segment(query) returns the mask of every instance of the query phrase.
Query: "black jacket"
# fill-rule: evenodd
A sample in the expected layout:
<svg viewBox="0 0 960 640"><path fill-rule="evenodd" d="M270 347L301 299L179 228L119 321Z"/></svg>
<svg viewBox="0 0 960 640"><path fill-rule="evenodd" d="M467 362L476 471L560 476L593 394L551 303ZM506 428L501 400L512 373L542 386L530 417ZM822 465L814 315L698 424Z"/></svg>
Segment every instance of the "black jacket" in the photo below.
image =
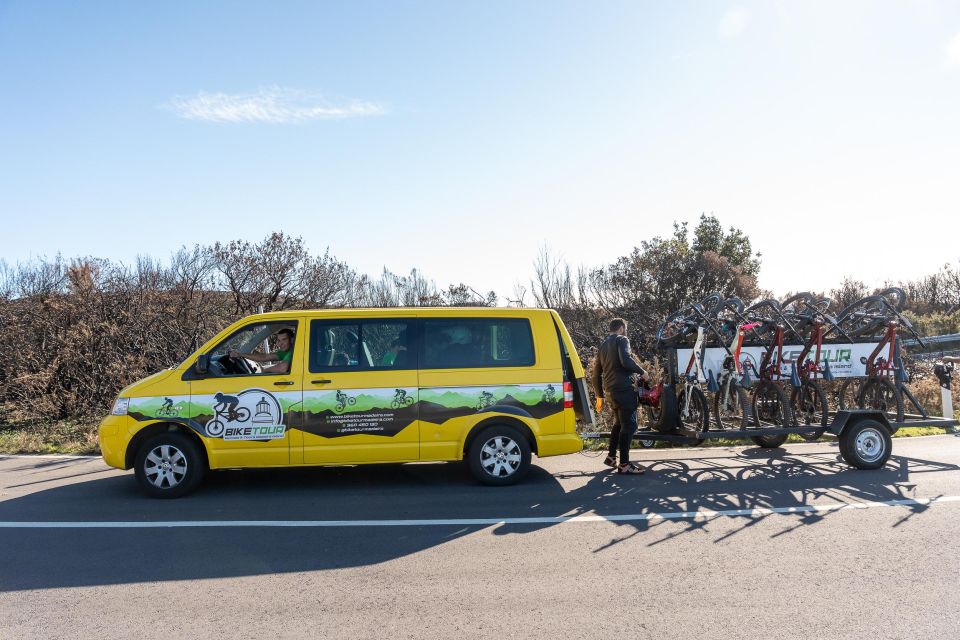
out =
<svg viewBox="0 0 960 640"><path fill-rule="evenodd" d="M624 335L610 334L601 344L598 351L593 372L593 384L596 395L601 398L605 397L605 393L630 392L634 390L634 374L644 375L644 371L633 358L630 349L629 341Z"/></svg>

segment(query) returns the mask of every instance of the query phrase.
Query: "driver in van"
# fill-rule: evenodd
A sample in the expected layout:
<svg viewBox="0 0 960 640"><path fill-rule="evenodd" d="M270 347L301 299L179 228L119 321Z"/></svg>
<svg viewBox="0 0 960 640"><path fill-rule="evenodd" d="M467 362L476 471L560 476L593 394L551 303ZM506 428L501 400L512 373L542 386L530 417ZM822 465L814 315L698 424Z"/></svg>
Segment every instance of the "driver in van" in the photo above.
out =
<svg viewBox="0 0 960 640"><path fill-rule="evenodd" d="M292 360L294 333L291 328L282 328L276 334L276 350L271 353L245 353L233 350L228 351L229 358L243 358L262 363L275 362L275 364L263 367L262 372L267 373L275 373L284 374L289 373Z"/></svg>

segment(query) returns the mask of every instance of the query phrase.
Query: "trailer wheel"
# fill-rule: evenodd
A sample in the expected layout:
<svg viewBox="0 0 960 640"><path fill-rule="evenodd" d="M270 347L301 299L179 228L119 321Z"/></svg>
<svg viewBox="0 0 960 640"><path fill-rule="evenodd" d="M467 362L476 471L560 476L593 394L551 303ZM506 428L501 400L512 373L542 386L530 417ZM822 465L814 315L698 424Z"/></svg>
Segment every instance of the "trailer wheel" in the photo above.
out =
<svg viewBox="0 0 960 640"><path fill-rule="evenodd" d="M889 431L880 421L869 419L864 419L845 429L840 437L840 450L842 458L850 465L860 469L878 469L884 466L891 455L892 447L892 439Z"/></svg>

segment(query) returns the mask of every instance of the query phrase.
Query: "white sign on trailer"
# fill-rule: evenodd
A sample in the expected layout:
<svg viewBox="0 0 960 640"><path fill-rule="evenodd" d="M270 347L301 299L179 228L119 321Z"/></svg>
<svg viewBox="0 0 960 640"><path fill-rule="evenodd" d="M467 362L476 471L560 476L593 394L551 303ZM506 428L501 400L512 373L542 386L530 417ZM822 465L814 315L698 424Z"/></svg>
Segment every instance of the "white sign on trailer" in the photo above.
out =
<svg viewBox="0 0 960 640"><path fill-rule="evenodd" d="M831 373L837 378L865 376L867 359L879 343L832 344L824 345L821 350L820 365L822 369L828 362ZM703 377L701 381L705 381L711 371L716 378L728 353L723 347L709 347L705 350L703 366ZM741 366L750 368L750 374L755 379L766 346L742 347L740 356ZM784 345L781 374L790 377L792 366L803 350L802 345ZM681 375L688 369L693 351L690 347L677 349L677 366ZM889 356L886 346L879 356L885 358ZM807 359L812 358L814 354L812 350ZM692 372L694 368L690 366L688 371Z"/></svg>

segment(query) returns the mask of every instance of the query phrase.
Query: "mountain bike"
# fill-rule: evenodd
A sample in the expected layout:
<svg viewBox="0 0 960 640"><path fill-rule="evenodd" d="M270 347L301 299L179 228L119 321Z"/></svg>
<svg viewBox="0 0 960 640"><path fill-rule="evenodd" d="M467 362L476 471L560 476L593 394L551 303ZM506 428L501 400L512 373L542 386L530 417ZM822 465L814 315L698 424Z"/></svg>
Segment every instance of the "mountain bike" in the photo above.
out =
<svg viewBox="0 0 960 640"><path fill-rule="evenodd" d="M804 440L815 441L821 437L829 423L829 405L826 392L818 380L818 375L829 381L833 379L828 364L825 368L820 366L823 341L833 334L850 342L852 338L840 327L837 319L828 313L831 301L827 298L816 299L810 293L800 293L781 303L791 311L785 313L801 337L805 337L803 348L793 364L791 378L793 388L790 398L791 410L796 423L821 427L812 431L798 433ZM808 358L812 351L814 358Z"/></svg>
<svg viewBox="0 0 960 640"><path fill-rule="evenodd" d="M793 424L793 417L787 393L784 385L782 369L784 362L783 353L784 339L788 330L794 334L798 334L796 328L784 315L777 301L772 299L764 299L748 307L745 312L746 317L750 322L759 325L751 330L768 341L758 366L755 370L758 380L752 387L750 397L751 409L748 424L756 428L775 426L788 426ZM785 433L780 435L758 436L751 439L762 448L775 448L783 444L788 437ZM748 366L753 369L752 363Z"/></svg>
<svg viewBox="0 0 960 640"><path fill-rule="evenodd" d="M906 386L907 376L901 357L898 333L901 327L909 331L921 347L926 346L910 321L900 312L907 296L900 288L890 288L852 303L840 315L839 324L851 336L868 337L883 329L880 341L869 356L860 361L866 365L865 377L858 380L852 379L845 380L839 392L840 408L869 408L884 412L893 423L901 423L904 418L904 398L908 399L923 417L927 417L927 412ZM886 348L886 357L881 355Z"/></svg>
<svg viewBox="0 0 960 640"><path fill-rule="evenodd" d="M682 374L677 376L676 385L677 417L680 423L698 433L708 430L710 419L709 404L701 386L706 380L703 365L703 358L706 346L706 338L708 330L715 335L719 335L717 329L706 313L701 303L694 303L668 317L658 329L656 336L658 347L675 347L681 345L691 337L695 335L690 357ZM712 294L702 301L715 306L720 300L719 294ZM667 412L661 412L658 425L660 430L668 430L664 422Z"/></svg>
<svg viewBox="0 0 960 640"><path fill-rule="evenodd" d="M736 297L724 301L715 310L721 333L731 340L726 346L727 352L716 380L717 387L713 400L713 414L718 429L723 430L735 426L744 430L750 423L751 404L747 390L752 385L741 358L741 353L744 341L748 333L753 332L760 324L750 322L744 315L744 303Z"/></svg>

